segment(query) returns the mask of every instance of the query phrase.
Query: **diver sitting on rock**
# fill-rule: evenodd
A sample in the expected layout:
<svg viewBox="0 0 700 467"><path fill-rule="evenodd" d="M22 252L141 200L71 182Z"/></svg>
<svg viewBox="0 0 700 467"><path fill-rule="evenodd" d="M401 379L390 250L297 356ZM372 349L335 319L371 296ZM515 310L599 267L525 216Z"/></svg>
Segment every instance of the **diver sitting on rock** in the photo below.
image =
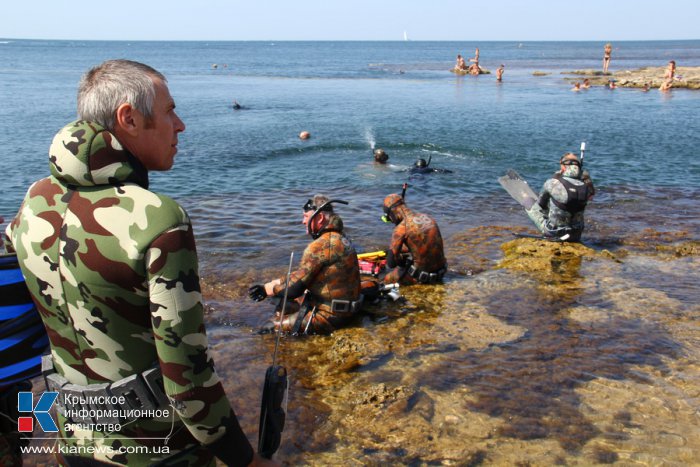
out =
<svg viewBox="0 0 700 467"><path fill-rule="evenodd" d="M566 153L560 160L560 171L546 181L537 201L526 211L528 215L542 233L548 237L556 237L572 241L580 241L581 235L584 229L584 211L588 201L592 198L595 193L592 181L587 171L582 170L581 163L576 155L572 153Z"/></svg>
<svg viewBox="0 0 700 467"><path fill-rule="evenodd" d="M381 218L385 222L392 222L396 226L393 231L390 247L387 252L387 268L396 268L388 273L383 279L384 284L398 283L407 285L419 283L429 284L439 282L446 272L447 264L444 253L443 242L439 228L435 220L431 216L413 211L405 204L404 197L406 184L402 195L391 194L386 197L383 204L385 215Z"/></svg>
<svg viewBox="0 0 700 467"><path fill-rule="evenodd" d="M432 159L432 155L427 162L425 159L419 158L409 170L410 175L417 174L426 174L435 172L440 173L452 173L452 171L446 169L442 169L434 168L430 167L430 163Z"/></svg>
<svg viewBox="0 0 700 467"><path fill-rule="evenodd" d="M343 221L333 210L332 202L348 203L338 200L330 200L322 195L316 195L303 206L303 223L313 240L305 249L298 269L291 273L287 295L288 301L285 315L281 324L279 319L282 303L279 304L275 318L263 325L260 332L270 332L282 325L282 331L296 335L301 334L330 334L336 329L348 324L360 309L362 301L360 290L360 273L356 251L350 242L343 233ZM250 299L261 301L270 296L283 298L286 285L286 277L268 282L263 285L254 285L249 290Z"/></svg>

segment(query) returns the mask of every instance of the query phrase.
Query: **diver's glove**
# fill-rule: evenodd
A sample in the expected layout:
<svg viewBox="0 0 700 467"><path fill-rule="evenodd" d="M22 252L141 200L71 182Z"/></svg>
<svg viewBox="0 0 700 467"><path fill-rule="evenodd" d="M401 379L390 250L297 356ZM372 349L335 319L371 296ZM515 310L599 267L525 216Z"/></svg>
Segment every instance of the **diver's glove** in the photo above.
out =
<svg viewBox="0 0 700 467"><path fill-rule="evenodd" d="M253 300L258 302L264 300L267 296L264 285L256 284L249 288L248 293L249 297Z"/></svg>

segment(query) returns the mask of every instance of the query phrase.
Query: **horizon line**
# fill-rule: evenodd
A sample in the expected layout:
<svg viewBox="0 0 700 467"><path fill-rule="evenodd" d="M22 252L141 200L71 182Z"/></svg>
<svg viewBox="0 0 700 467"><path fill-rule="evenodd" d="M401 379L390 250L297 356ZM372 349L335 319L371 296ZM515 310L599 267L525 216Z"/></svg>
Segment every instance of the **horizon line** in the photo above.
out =
<svg viewBox="0 0 700 467"><path fill-rule="evenodd" d="M516 42L520 43L535 42L656 42L689 41L700 41L700 39L560 39L556 40L548 39L544 40L536 39L518 40L520 39L500 39L496 40L486 39L411 39L407 40L401 39L92 39L64 38L60 39L50 38L22 38L0 37L0 41L72 41L95 42L402 42L488 42L507 43Z"/></svg>

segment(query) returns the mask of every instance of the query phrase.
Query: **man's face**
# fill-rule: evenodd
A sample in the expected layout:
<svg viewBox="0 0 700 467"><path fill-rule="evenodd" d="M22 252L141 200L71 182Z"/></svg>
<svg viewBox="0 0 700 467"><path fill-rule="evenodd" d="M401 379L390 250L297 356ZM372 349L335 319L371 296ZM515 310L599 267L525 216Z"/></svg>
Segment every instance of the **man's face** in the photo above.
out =
<svg viewBox="0 0 700 467"><path fill-rule="evenodd" d="M148 170L164 171L170 169L174 162L174 157L177 152L178 134L185 130L185 125L175 112L175 104L166 85L161 79L153 78L156 91L151 119L147 121L143 118L139 119L139 133L137 139L129 150L134 154Z"/></svg>
<svg viewBox="0 0 700 467"><path fill-rule="evenodd" d="M326 217L325 212L321 211L313 220L311 227L312 231L317 232L321 227L325 221ZM307 232L308 228L309 221L315 210L311 210L309 211L304 211L302 222L303 225L307 226Z"/></svg>

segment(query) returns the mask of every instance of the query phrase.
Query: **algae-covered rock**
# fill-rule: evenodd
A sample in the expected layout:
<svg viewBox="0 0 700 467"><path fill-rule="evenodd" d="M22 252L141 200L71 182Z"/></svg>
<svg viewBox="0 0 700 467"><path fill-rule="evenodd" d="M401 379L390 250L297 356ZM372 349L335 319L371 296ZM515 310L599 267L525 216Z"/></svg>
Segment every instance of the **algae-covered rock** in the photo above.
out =
<svg viewBox="0 0 700 467"><path fill-rule="evenodd" d="M586 256L591 257L596 255L596 251L579 243L553 242L544 240L525 238L521 238L504 243L501 247L505 255L504 259L499 263L499 267L504 268L530 272L551 271L553 263L579 259Z"/></svg>

